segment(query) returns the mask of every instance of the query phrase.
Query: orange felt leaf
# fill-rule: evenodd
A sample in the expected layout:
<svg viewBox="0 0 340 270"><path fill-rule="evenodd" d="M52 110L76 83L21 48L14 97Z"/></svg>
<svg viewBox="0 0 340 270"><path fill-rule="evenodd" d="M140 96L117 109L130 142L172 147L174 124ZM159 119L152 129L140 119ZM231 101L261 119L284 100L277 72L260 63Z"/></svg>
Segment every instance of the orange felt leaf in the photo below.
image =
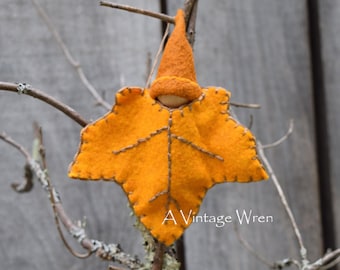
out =
<svg viewBox="0 0 340 270"><path fill-rule="evenodd" d="M118 92L116 96L116 103L111 112L83 129L81 133L81 144L77 155L69 170L69 176L75 178L97 180L102 179L115 181L122 186L136 215L154 237L163 243L169 245L179 238L192 221L192 216L198 213L200 205L208 189L217 183L233 181L244 182L261 180L268 177L256 155L255 140L252 134L229 115L228 109L229 93L225 89L211 87L207 89L202 89L202 96L187 105L174 109L167 108L150 97L149 90L144 90L137 88L127 88Z"/></svg>
<svg viewBox="0 0 340 270"><path fill-rule="evenodd" d="M184 14L180 9L175 20L177 25L166 46L157 76L150 89L125 88L116 93L116 103L111 112L83 129L81 133L81 143L77 154L69 170L69 177L90 180L97 180L101 179L115 181L123 188L136 215L155 238L166 245L170 245L181 236L192 221L192 217L197 214L207 190L217 183L237 181L242 182L257 181L268 177L257 156L254 135L231 117L228 110L230 93L224 89L212 87L204 89L197 84L191 48L185 37ZM162 105L157 97L181 97L180 102L184 100L191 103L175 108L170 108Z"/></svg>

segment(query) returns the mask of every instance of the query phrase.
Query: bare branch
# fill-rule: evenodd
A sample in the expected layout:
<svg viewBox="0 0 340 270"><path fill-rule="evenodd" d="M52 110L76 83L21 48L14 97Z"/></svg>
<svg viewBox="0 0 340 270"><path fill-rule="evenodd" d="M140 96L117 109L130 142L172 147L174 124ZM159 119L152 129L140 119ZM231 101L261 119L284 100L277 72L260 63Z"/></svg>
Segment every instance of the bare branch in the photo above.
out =
<svg viewBox="0 0 340 270"><path fill-rule="evenodd" d="M319 268L319 270L326 270L334 267L338 264L340 263L340 257L337 257L335 260L326 265Z"/></svg>
<svg viewBox="0 0 340 270"><path fill-rule="evenodd" d="M187 36L188 40L192 47L193 47L195 39L195 32L196 20L197 12L198 0L186 0L184 4L185 22L186 20L187 30Z"/></svg>
<svg viewBox="0 0 340 270"><path fill-rule="evenodd" d="M100 1L100 5L103 6L119 9L127 11L144 15L159 19L165 22L167 22L172 24L176 23L175 22L174 18L165 14L153 12L151 11L141 9L134 7L119 4L106 1Z"/></svg>
<svg viewBox="0 0 340 270"><path fill-rule="evenodd" d="M270 175L279 195L281 201L286 211L292 226L300 248L301 264L299 261L292 259L286 259L276 262L272 265L252 248L247 241L243 239L237 230L237 227L235 227L236 233L239 240L244 247L261 261L265 264L269 266L273 269L282 269L289 266L294 265L301 270L325 270L330 268L334 266L340 262L340 249L337 249L331 252L326 253L324 256L313 263L310 263L307 257L307 250L303 242L302 236L298 227L291 209L285 196L281 186L268 160L263 151L264 148L259 141L258 144L258 149L259 155L268 171L269 175ZM287 133L280 139L266 148L271 147L278 145L283 142L292 133L293 129L293 121L291 121L289 129Z"/></svg>
<svg viewBox="0 0 340 270"><path fill-rule="evenodd" d="M253 109L259 109L262 107L258 104L249 104L241 103L233 102L229 102L230 105L235 107L239 107Z"/></svg>
<svg viewBox="0 0 340 270"><path fill-rule="evenodd" d="M0 80L0 90L8 91L17 93L21 94L25 94L41 100L50 105L61 111L79 124L84 127L89 123L81 117L75 110L65 104L46 94L37 89L31 87L31 86L21 83L17 84L6 82L1 82Z"/></svg>
<svg viewBox="0 0 340 270"><path fill-rule="evenodd" d="M276 261L272 267L272 269L275 269L280 270L293 265L297 267L298 269L302 270L301 263L296 260L289 258L285 258L285 259L278 261Z"/></svg>
<svg viewBox="0 0 340 270"><path fill-rule="evenodd" d="M4 133L0 133L0 138L19 150L25 157L31 169L35 174L44 191L46 192L52 204L55 215L56 222L59 224L59 219L71 235L80 243L82 247L86 249L89 252L85 254L78 254L68 247L72 254L78 257L86 257L94 253L96 253L101 259L114 261L125 265L131 269L138 269L143 266L137 258L123 252L119 245L115 244L106 244L100 241L91 239L86 235L84 228L79 225L74 223L71 218L68 217L62 205L60 197L55 188L51 185L48 173L46 168L42 168L40 164L21 146ZM36 152L40 152L43 147L40 146L33 150ZM62 230L58 224L57 226L58 231ZM63 240L67 243L63 235L61 234Z"/></svg>
<svg viewBox="0 0 340 270"><path fill-rule="evenodd" d="M164 257L165 247L163 243L158 242L156 243L155 244L156 249L155 251L153 263L152 268L152 270L162 270L163 266L163 261Z"/></svg>
<svg viewBox="0 0 340 270"><path fill-rule="evenodd" d="M25 182L18 184L20 183L12 183L11 186L16 192L20 193L27 192L31 190L33 186L32 176L32 172L28 163L25 166ZM26 160L29 159L30 156L27 150L21 145L16 142L3 132L1 133L0 134L0 139L4 141L17 149L25 156Z"/></svg>
<svg viewBox="0 0 340 270"><path fill-rule="evenodd" d="M64 235L60 225L59 216L61 220L66 217L67 217L62 207L58 210L57 206L61 206L60 201L60 197L57 191L52 187L47 169L45 149L43 145L43 136L41 127L35 122L33 126L34 128L35 138L33 146L32 155L34 160L37 165L40 160L42 173L44 176L44 181L42 181L44 188L47 192L51 203L54 215L55 222L59 235L63 242L65 246L69 251L72 255L78 258L86 258L90 256L91 252L89 251L85 254L81 254L75 251L68 243Z"/></svg>
<svg viewBox="0 0 340 270"><path fill-rule="evenodd" d="M36 0L31 0L34 6L52 34L57 43L60 47L63 53L67 60L76 70L79 76L81 81L83 84L88 90L92 95L98 104L102 106L108 110L110 110L112 106L105 101L98 93L98 92L95 88L89 81L85 75L81 66L78 61L76 61L63 41L60 35L54 26L45 10L42 7Z"/></svg>
<svg viewBox="0 0 340 270"><path fill-rule="evenodd" d="M340 249L327 253L324 256L313 263L310 263L307 257L307 250L303 242L302 236L298 227L294 216L290 207L280 184L272 168L270 163L264 153L263 149L276 146L280 144L288 138L293 131L293 120L291 120L287 133L281 138L275 142L271 144L264 146L258 141L258 149L259 155L268 171L269 175L270 175L278 193L281 201L285 209L290 221L292 226L300 248L301 263L296 260L290 259L286 259L277 262L270 268L275 269L282 269L291 265L295 265L298 269L305 270L325 270L330 268L334 266L340 262ZM261 257L241 236L238 232L237 235L241 243L253 254L261 261L268 265L268 262Z"/></svg>
<svg viewBox="0 0 340 270"><path fill-rule="evenodd" d="M108 270L125 270L121 268L115 266L109 265Z"/></svg>
<svg viewBox="0 0 340 270"><path fill-rule="evenodd" d="M328 252L321 258L306 267L307 270L324 270L329 269L340 263L340 248L337 249L333 251L329 252Z"/></svg>
<svg viewBox="0 0 340 270"><path fill-rule="evenodd" d="M276 141L270 144L264 145L262 145L262 149L271 148L279 145L283 142L292 134L294 127L294 122L292 118L289 123L289 128L286 134Z"/></svg>
<svg viewBox="0 0 340 270"><path fill-rule="evenodd" d="M308 263L307 256L307 250L303 242L301 234L296 222L295 218L289 205L285 195L279 182L272 168L270 163L264 153L262 145L259 141L258 143L258 149L259 155L268 171L279 195L281 201L285 209L291 223L300 248L300 254L304 265Z"/></svg>
<svg viewBox="0 0 340 270"><path fill-rule="evenodd" d="M1 132L3 133L0 133L0 139L11 145L17 149L24 155L26 159L29 159L30 155L26 149L21 145L8 136L5 132Z"/></svg>
<svg viewBox="0 0 340 270"><path fill-rule="evenodd" d="M185 20L187 26L190 20L191 16L194 6L195 5L197 4L198 0L185 0L184 2L184 6L183 9L185 16Z"/></svg>
<svg viewBox="0 0 340 270"><path fill-rule="evenodd" d="M162 52L164 45L166 39L169 33L170 24L168 23L165 31L159 46L159 48L154 59L152 67L149 75L147 80L145 88L148 88L150 86L151 80L158 62L160 55Z"/></svg>
<svg viewBox="0 0 340 270"><path fill-rule="evenodd" d="M30 164L26 164L24 168L25 174L25 181L21 183L12 183L11 186L13 189L14 190L19 193L23 193L31 191L33 187L33 173L29 165Z"/></svg>
<svg viewBox="0 0 340 270"><path fill-rule="evenodd" d="M239 241L245 248L249 252L253 255L263 263L269 267L269 268L273 268L273 264L272 264L260 254L244 239L239 231L238 227L235 223L234 229L237 237Z"/></svg>
<svg viewBox="0 0 340 270"><path fill-rule="evenodd" d="M254 118L252 114L250 114L249 117L249 122L247 126L250 131L253 125L254 120L253 122L254 119L252 118Z"/></svg>
<svg viewBox="0 0 340 270"><path fill-rule="evenodd" d="M259 155L264 163L268 171L269 175L270 175L279 195L281 201L285 209L290 221L292 226L300 248L300 254L302 261L303 266L308 265L309 262L307 258L307 250L304 245L303 241L302 236L296 222L295 218L289 205L285 195L279 182L272 168L270 163L266 157L263 150L265 148L277 146L287 139L290 134L292 133L293 129L293 120L291 120L289 128L286 134L281 138L275 142L269 145L264 146L258 141L259 148L258 146Z"/></svg>

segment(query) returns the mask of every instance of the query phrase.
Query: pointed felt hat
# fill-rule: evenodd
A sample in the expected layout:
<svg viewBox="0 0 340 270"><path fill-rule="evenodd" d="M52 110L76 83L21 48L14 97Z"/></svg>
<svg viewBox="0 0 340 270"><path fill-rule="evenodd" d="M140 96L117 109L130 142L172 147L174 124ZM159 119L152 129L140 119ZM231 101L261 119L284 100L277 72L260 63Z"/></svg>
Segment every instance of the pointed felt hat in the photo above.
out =
<svg viewBox="0 0 340 270"><path fill-rule="evenodd" d="M199 97L202 93L202 91L196 80L196 74L194 64L194 59L192 49L186 37L184 13L182 10L178 10L175 20L175 27L165 47L156 78L153 82L150 88L150 96L154 99L162 95L173 95L181 97L191 101Z"/></svg>

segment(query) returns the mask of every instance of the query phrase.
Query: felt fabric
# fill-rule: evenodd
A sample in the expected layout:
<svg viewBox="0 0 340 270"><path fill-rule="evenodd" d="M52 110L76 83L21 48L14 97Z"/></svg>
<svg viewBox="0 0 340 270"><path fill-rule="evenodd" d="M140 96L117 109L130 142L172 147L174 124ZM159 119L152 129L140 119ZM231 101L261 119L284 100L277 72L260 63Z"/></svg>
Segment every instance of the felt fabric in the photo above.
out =
<svg viewBox="0 0 340 270"><path fill-rule="evenodd" d="M192 221L192 216L198 213L200 205L208 189L217 183L230 182L242 182L257 181L268 177L261 163L257 157L255 139L251 132L241 125L229 115L228 104L230 93L224 89L211 87L206 89L202 89L202 94L199 98L184 106L174 109L167 108L158 102L151 98L149 91L138 88L126 88L118 92L116 96L116 103L111 112L83 129L81 133L81 144L78 152L69 170L69 177L74 178L96 180L102 179L115 181L123 188L136 215L154 237L164 244L169 245L179 238Z"/></svg>
<svg viewBox="0 0 340 270"><path fill-rule="evenodd" d="M81 132L81 143L77 154L69 169L69 177L87 180L103 180L114 181L122 187L136 215L155 238L166 245L170 245L181 236L192 221L192 217L196 215L208 189L218 183L231 182L249 182L269 178L257 156L255 138L249 131L229 115L229 103L230 93L222 88L202 88L197 84L191 48L186 39L183 11L178 11L175 29L169 40L162 59L157 77L149 90L134 87L121 89L116 95L116 101L112 111L84 128ZM158 95L170 95L188 98L189 103L175 108L167 107L156 99Z"/></svg>
<svg viewBox="0 0 340 270"><path fill-rule="evenodd" d="M182 10L178 10L175 20L175 28L166 45L163 53L156 78L150 88L150 96L155 99L161 95L172 95L176 93L176 95L187 99L191 101L199 97L202 92L200 87L196 81L196 74L194 64L194 59L192 49L186 38L184 14Z"/></svg>

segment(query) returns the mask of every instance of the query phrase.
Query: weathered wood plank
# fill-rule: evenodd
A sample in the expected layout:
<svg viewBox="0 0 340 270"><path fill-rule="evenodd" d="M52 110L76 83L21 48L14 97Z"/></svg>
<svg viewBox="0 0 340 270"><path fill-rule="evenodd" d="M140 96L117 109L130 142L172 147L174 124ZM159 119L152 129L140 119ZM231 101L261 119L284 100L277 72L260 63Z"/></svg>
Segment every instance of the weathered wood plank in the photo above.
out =
<svg viewBox="0 0 340 270"><path fill-rule="evenodd" d="M329 128L329 139L330 161L330 176L332 188L333 209L333 213L328 213L334 217L335 225L335 236L337 248L340 246L340 193L340 184L339 180L340 176L340 170L339 166L340 162L340 147L338 141L340 134L340 121L339 117L340 113L340 93L339 89L340 81L339 75L340 69L339 53L340 49L339 29L340 25L340 3L338 2L325 0L319 2L320 10L320 23L322 39L322 48L324 80L326 94L328 122Z"/></svg>
<svg viewBox="0 0 340 270"><path fill-rule="evenodd" d="M253 130L259 140L268 143L282 136L287 130L289 119L295 119L295 127L293 135L283 144L277 148L266 151L287 196L304 238L311 259L315 259L321 254L320 221L314 138L313 109L306 10L304 1L272 1L267 0L253 1L236 1L200 1L198 10L197 33L195 46L197 75L200 84L222 86L232 91L234 101L253 103L261 103L262 109L258 111L251 111L243 109L234 109L241 122L248 124L250 113L254 116ZM231 184L217 186L207 195L200 212L210 215L232 215L235 220L235 210L250 210L259 215L273 215L274 223L262 224L240 225L240 231L256 250L271 262L287 257L299 258L299 253L293 232L271 180L267 182L243 185ZM186 235L187 254L189 269L260 269L264 266L238 243L232 224L218 229L212 224L194 224L188 231ZM173 15L180 3L171 1L171 11Z"/></svg>
<svg viewBox="0 0 340 270"><path fill-rule="evenodd" d="M26 147L30 148L33 137L31 124L36 120L43 126L50 175L61 194L65 207L75 219L81 219L86 216L89 236L99 240L120 243L125 250L133 254L143 254L142 242L139 232L135 230L125 196L118 186L113 183L94 183L68 180L66 170L78 147L80 126L52 108L27 96L0 92L0 129L5 131ZM113 93L125 85L136 85L145 86L148 54L154 55L158 48L160 37L160 21L142 16L98 6L100 1L54 1L38 0L46 9L68 47L78 60L92 83L105 95L109 103L113 102ZM45 195L39 187L26 195L15 194L10 187L10 182L22 180L24 160L14 149L0 142L0 218L0 264L2 269L14 270L23 269L106 269L108 262L102 262L96 257L85 260L79 260L70 255L59 239L54 223L51 208ZM30 1L0 1L0 76L2 81L26 82L57 98L77 110L87 119L95 119L105 113L104 109L95 106L95 102L80 81L75 70L67 63L51 35L33 7ZM158 1L137 1L140 7L152 10L158 10ZM136 1L124 1L124 4L137 5Z"/></svg>

